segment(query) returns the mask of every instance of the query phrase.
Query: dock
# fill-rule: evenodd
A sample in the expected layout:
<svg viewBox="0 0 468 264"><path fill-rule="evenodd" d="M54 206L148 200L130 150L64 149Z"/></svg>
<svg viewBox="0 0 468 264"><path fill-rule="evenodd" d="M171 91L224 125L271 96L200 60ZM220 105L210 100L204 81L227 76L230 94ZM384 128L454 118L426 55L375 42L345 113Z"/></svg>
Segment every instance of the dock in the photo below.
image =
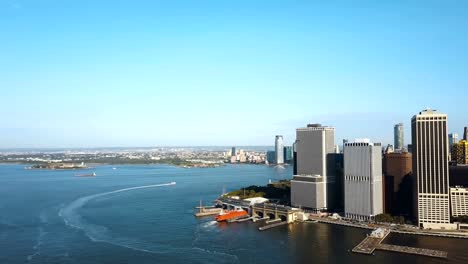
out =
<svg viewBox="0 0 468 264"><path fill-rule="evenodd" d="M202 201L200 201L200 205L194 208L199 210L195 213L193 214L197 217L201 217L215 215L219 214L221 212L222 208L218 208L214 206L204 206L202 205Z"/></svg>
<svg viewBox="0 0 468 264"><path fill-rule="evenodd" d="M373 235L368 236L360 243L352 249L352 252L357 253L366 254L370 255L374 253L375 250L388 235L390 232L387 230L385 230L382 236L378 237L379 236L371 236Z"/></svg>
<svg viewBox="0 0 468 264"><path fill-rule="evenodd" d="M196 213L193 214L197 217L199 217L210 216L219 214L222 209L220 208L212 208L210 209L200 209L200 211Z"/></svg>
<svg viewBox="0 0 468 264"><path fill-rule="evenodd" d="M440 258L447 258L448 254L448 253L444 251L428 249L420 248L409 247L405 246L401 246L386 244L380 244L377 248L377 249L386 251L390 251L394 252L403 253L426 256Z"/></svg>
<svg viewBox="0 0 468 264"><path fill-rule="evenodd" d="M288 225L288 222L286 221L281 221L283 222L278 222L273 224L267 225L260 227L259 226L259 231L263 231L276 227L286 225Z"/></svg>
<svg viewBox="0 0 468 264"><path fill-rule="evenodd" d="M375 230L372 234L367 236L363 241L353 248L352 252L357 253L370 255L374 253L375 250L389 251L393 252L410 254L424 256L440 258L447 258L448 253L444 251L436 250L421 248L417 248L404 246L385 244L381 242L390 234L390 230L380 228ZM376 232L379 235L375 235Z"/></svg>

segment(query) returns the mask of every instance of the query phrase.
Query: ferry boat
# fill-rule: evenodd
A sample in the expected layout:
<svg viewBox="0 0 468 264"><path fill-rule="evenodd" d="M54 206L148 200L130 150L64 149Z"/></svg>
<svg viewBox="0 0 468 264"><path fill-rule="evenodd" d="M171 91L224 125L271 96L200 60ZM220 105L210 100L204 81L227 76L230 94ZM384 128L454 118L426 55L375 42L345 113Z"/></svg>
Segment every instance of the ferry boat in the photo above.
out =
<svg viewBox="0 0 468 264"><path fill-rule="evenodd" d="M246 211L239 207L237 207L233 210L226 210L228 211L222 210L215 218L215 220L218 222L227 221L233 219L239 218L245 216L249 215L248 214Z"/></svg>

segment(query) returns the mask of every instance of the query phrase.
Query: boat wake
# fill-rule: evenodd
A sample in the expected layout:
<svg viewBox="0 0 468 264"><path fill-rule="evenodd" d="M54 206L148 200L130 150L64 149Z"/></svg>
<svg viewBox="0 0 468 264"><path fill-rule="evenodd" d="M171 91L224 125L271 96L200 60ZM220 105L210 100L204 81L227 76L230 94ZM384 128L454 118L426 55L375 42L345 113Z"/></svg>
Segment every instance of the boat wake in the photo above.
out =
<svg viewBox="0 0 468 264"><path fill-rule="evenodd" d="M94 242L103 242L139 251L150 253L158 253L143 246L134 246L142 243L133 239L112 236L106 227L93 224L87 222L82 218L78 212L78 210L92 200L101 197L129 191L175 185L174 181L169 183L140 186L126 188L108 192L100 193L79 198L61 209L59 212L59 216L63 218L65 224L71 227L83 230L87 237Z"/></svg>

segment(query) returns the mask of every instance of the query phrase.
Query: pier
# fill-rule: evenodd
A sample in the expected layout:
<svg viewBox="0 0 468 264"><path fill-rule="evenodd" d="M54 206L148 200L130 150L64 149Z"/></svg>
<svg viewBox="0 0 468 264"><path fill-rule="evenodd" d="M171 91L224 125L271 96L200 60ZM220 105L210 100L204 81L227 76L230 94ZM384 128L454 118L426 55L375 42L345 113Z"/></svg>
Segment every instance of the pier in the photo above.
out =
<svg viewBox="0 0 468 264"><path fill-rule="evenodd" d="M201 201L200 200L200 205L194 208L198 209L198 212L197 212L193 214L197 217L201 217L215 215L219 214L221 212L222 208L218 208L214 206L203 206Z"/></svg>
<svg viewBox="0 0 468 264"><path fill-rule="evenodd" d="M381 229L377 229L370 235L366 237L363 241L353 248L352 252L357 253L366 254L370 255L370 254L374 253L375 250L388 235L390 232L387 230ZM378 234L376 233L379 232Z"/></svg>
<svg viewBox="0 0 468 264"><path fill-rule="evenodd" d="M440 258L447 258L448 254L448 253L444 251L428 249L420 248L409 247L405 246L401 246L386 244L381 244L379 245L378 245L377 249L386 251L390 251L394 252L403 253L426 256Z"/></svg>
<svg viewBox="0 0 468 264"><path fill-rule="evenodd" d="M357 253L370 255L374 253L375 250L389 251L394 252L410 254L424 256L440 258L447 258L448 253L444 251L428 249L394 245L386 244L381 242L390 234L390 230L379 228L372 232L372 234L366 237L363 241L353 248L352 252Z"/></svg>
<svg viewBox="0 0 468 264"><path fill-rule="evenodd" d="M276 227L286 225L288 225L288 222L284 221L280 222L278 222L273 224L267 225L260 227L259 226L259 231L263 231Z"/></svg>

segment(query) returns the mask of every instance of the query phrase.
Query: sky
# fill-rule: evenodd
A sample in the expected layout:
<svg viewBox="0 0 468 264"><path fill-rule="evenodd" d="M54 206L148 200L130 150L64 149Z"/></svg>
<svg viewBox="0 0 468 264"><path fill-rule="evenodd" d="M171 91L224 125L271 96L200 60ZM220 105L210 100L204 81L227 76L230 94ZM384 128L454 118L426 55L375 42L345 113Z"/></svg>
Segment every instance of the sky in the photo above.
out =
<svg viewBox="0 0 468 264"><path fill-rule="evenodd" d="M410 121L412 116L429 107L448 114L449 131L462 135L464 126L468 126L467 106L468 72L468 1L344 1L202 0L180 1L134 0L130 1L106 0L0 0L0 148L91 147L257 145L273 145L275 135L283 135L286 143L291 144L295 139L295 129L312 122L336 127L336 143L343 139L366 138L386 144L393 144L393 125L402 121L405 126L405 143L410 143Z"/></svg>

